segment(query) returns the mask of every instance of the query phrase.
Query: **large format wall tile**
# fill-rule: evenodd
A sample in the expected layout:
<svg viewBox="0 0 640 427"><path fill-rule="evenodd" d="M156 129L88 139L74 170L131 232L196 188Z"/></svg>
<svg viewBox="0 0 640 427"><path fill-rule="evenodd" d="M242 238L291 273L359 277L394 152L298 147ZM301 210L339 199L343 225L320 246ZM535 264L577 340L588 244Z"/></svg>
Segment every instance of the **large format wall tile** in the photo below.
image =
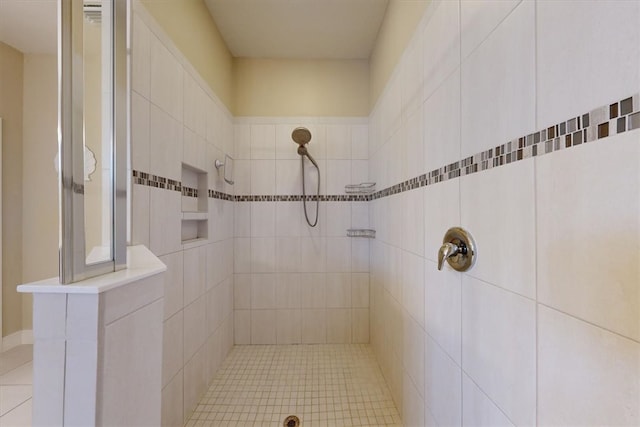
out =
<svg viewBox="0 0 640 427"><path fill-rule="evenodd" d="M207 257L207 249L205 245L199 247L183 251L184 263L184 278L183 285L184 304L187 305L203 295L206 289Z"/></svg>
<svg viewBox="0 0 640 427"><path fill-rule="evenodd" d="M424 417L425 415L425 406L423 398L417 390L409 377L405 374L402 379L403 393L403 409L402 409L404 425L411 426L421 426L425 425Z"/></svg>
<svg viewBox="0 0 640 427"><path fill-rule="evenodd" d="M637 316L640 311L640 221L640 180L638 174L638 161L640 157L639 130L611 137L611 142L587 144L537 159L538 298L540 302L636 340L640 340L640 323ZM593 165L607 172L594 174Z"/></svg>
<svg viewBox="0 0 640 427"><path fill-rule="evenodd" d="M491 33L513 10L522 0L503 0L499 1L485 0L462 0L460 7L461 44L462 58L466 58L470 53L488 37Z"/></svg>
<svg viewBox="0 0 640 427"><path fill-rule="evenodd" d="M402 114L405 119L420 109L423 97L424 68L423 59L423 39L420 33L415 32L406 49L399 65L401 88Z"/></svg>
<svg viewBox="0 0 640 427"><path fill-rule="evenodd" d="M136 54L132 56L131 75L131 84L133 91L137 92L144 97L149 99L150 85L150 65L151 33L147 27L136 13L133 18L132 45L132 49Z"/></svg>
<svg viewBox="0 0 640 427"><path fill-rule="evenodd" d="M151 103L150 110L150 153L149 172L156 175L176 180L181 180L181 163L176 159L182 159L183 151L183 129L180 123L155 105Z"/></svg>
<svg viewBox="0 0 640 427"><path fill-rule="evenodd" d="M351 136L350 127L346 125L330 125L326 127L326 147L327 151L326 156L327 159L335 160L340 159L347 160L351 160Z"/></svg>
<svg viewBox="0 0 640 427"><path fill-rule="evenodd" d="M508 416L516 425L534 425L536 421L536 317L535 302L515 294L464 275L463 280L462 329L462 353L463 369Z"/></svg>
<svg viewBox="0 0 640 427"><path fill-rule="evenodd" d="M204 91L192 77L188 73L184 73L184 125L196 134L203 138L206 138L206 122L207 112L206 103L207 97Z"/></svg>
<svg viewBox="0 0 640 427"><path fill-rule="evenodd" d="M424 256L424 205L423 192L420 188L415 190L406 192L402 195L402 248L407 251L420 256Z"/></svg>
<svg viewBox="0 0 640 427"><path fill-rule="evenodd" d="M170 115L176 120L182 120L183 116L183 69L180 63L155 35L151 35L150 40L150 100L164 111Z"/></svg>
<svg viewBox="0 0 640 427"><path fill-rule="evenodd" d="M425 258L437 262L438 252L442 244L442 240L447 230L452 227L456 226L460 226L460 179L452 179L433 186L429 186L421 190L424 194L424 230L425 234L424 241L425 245L424 254Z"/></svg>
<svg viewBox="0 0 640 427"><path fill-rule="evenodd" d="M251 125L250 134L251 160L265 159L275 159L275 125Z"/></svg>
<svg viewBox="0 0 640 427"><path fill-rule="evenodd" d="M426 13L430 15L427 19L422 35L423 42L424 80L424 86L423 99L427 99L440 85L460 64L460 26L459 22L460 6L458 1L435 1Z"/></svg>
<svg viewBox="0 0 640 427"><path fill-rule="evenodd" d="M163 353L162 357L163 363L163 387L166 386L183 367L184 363L183 352L183 337L184 323L183 312L181 311L163 322Z"/></svg>
<svg viewBox="0 0 640 427"><path fill-rule="evenodd" d="M445 353L438 343L427 335L425 342L425 358L424 362L425 384L425 401L431 415L439 425L448 426L462 426L462 395L461 382L462 370L460 366Z"/></svg>
<svg viewBox="0 0 640 427"><path fill-rule="evenodd" d="M424 259L409 252L402 251L402 303L410 315L424 328Z"/></svg>
<svg viewBox="0 0 640 427"><path fill-rule="evenodd" d="M402 332L404 334L403 341L404 347L402 350L403 363L404 369L410 378L415 389L421 397L425 398L425 333L423 327L414 319L406 313L403 318L404 328Z"/></svg>
<svg viewBox="0 0 640 427"><path fill-rule="evenodd" d="M184 408L185 408L184 413L185 417L188 417L193 409L199 401L201 395L206 391L207 381L205 371L206 373L206 352L204 346L196 353L192 359L185 363L184 371L184 386L183 390Z"/></svg>
<svg viewBox="0 0 640 427"><path fill-rule="evenodd" d="M461 289L462 274L452 270L437 271L437 263L426 259L425 264L425 329L429 335L457 364L461 365L461 304L462 300Z"/></svg>
<svg viewBox="0 0 640 427"><path fill-rule="evenodd" d="M538 377L539 421L540 425L574 425L595 426L604 425L631 426L640 424L640 343L627 339L544 306L539 306L539 346Z"/></svg>
<svg viewBox="0 0 640 427"><path fill-rule="evenodd" d="M131 167L136 170L145 171L150 171L150 121L150 102L135 91L131 91Z"/></svg>
<svg viewBox="0 0 640 427"><path fill-rule="evenodd" d="M478 254L476 264L467 274L530 298L535 298L535 205L534 182L534 161L530 159L524 161L464 177L460 179L461 219L462 227L469 231L478 245Z"/></svg>
<svg viewBox="0 0 640 427"><path fill-rule="evenodd" d="M277 310L252 310L251 315L251 344L276 344L276 318Z"/></svg>
<svg viewBox="0 0 640 427"><path fill-rule="evenodd" d="M462 391L463 395L462 414L462 425L466 426L509 427L517 425L511 421L479 387L471 378L463 374Z"/></svg>
<svg viewBox="0 0 640 427"><path fill-rule="evenodd" d="M184 423L183 404L183 379L182 370L163 388L162 395L162 413L161 418L162 422L162 426L173 427L182 427Z"/></svg>
<svg viewBox="0 0 640 427"><path fill-rule="evenodd" d="M521 3L489 37L462 64L461 90L462 144L461 157L472 155L526 134L535 130L535 10L533 2L526 1Z"/></svg>
<svg viewBox="0 0 640 427"><path fill-rule="evenodd" d="M167 266L167 270L164 282L164 318L165 320L172 316L183 308L184 304L183 295L184 282L183 269L183 254L179 252L159 257L162 262Z"/></svg>
<svg viewBox="0 0 640 427"><path fill-rule="evenodd" d="M422 173L431 171L442 166L459 160L461 147L460 89L460 68L456 68L443 82L425 101L423 107L423 120L424 156L422 162Z"/></svg>
<svg viewBox="0 0 640 427"><path fill-rule="evenodd" d="M207 336L206 311L206 297L200 297L192 303L184 308L184 362L190 360L196 352L200 350L204 344Z"/></svg>
<svg viewBox="0 0 640 427"><path fill-rule="evenodd" d="M150 197L150 249L158 256L181 250L180 205L180 192L162 190L155 188L151 188Z"/></svg>
<svg viewBox="0 0 640 427"><path fill-rule="evenodd" d="M626 97L638 92L640 81L640 5L637 1L602 2L562 0L553 2L541 1L536 2L537 26L537 85L538 127L544 127L587 112L592 109Z"/></svg>
<svg viewBox="0 0 640 427"><path fill-rule="evenodd" d="M369 201L369 225L378 231L370 246L370 339L405 424L452 425L542 425L637 424L638 401L637 356L640 267L637 262L640 208L638 166L637 114L598 129L605 109L614 117L636 112L640 82L640 6L634 2L510 1L433 1L369 117L369 179L385 190ZM424 419L414 415L416 388L411 341L416 296L410 254L424 263L424 329L426 333ZM478 262L463 276L447 267L438 272L435 263L444 232L453 225L468 228L478 244ZM592 112L576 121L588 137L588 145L569 149L565 138L554 140L577 115ZM422 119L418 123L413 115L419 108L411 91L423 85ZM417 237L410 232L424 227L424 251L415 251ZM415 78L417 51L422 44L423 78ZM421 213L410 200L413 193L422 192L424 207ZM537 317L538 311L556 313L554 319ZM414 139L422 130L423 146L416 145ZM415 153L423 150L423 161L415 162Z"/></svg>

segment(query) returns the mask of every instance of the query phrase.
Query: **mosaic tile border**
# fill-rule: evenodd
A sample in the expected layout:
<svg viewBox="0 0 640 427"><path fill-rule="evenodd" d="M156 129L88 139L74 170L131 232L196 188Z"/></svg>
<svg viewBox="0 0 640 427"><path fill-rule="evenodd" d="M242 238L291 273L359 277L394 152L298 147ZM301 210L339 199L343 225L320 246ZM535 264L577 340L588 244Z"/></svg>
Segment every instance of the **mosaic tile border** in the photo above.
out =
<svg viewBox="0 0 640 427"><path fill-rule="evenodd" d="M212 189L208 190L208 197L218 199L230 201L235 201L235 196L222 192L220 192L216 190L210 190Z"/></svg>
<svg viewBox="0 0 640 427"><path fill-rule="evenodd" d="M613 135L640 128L640 94L636 94L630 97L596 109L568 120L497 146L413 178L378 191L371 195L369 200L373 200L421 187L431 185L451 179L476 173L522 160L547 154L598 140Z"/></svg>
<svg viewBox="0 0 640 427"><path fill-rule="evenodd" d="M410 179L367 195L334 195L306 196L306 201L370 201L463 176L469 175L516 162L562 150L625 132L640 128L640 93L629 97L530 134L521 137ZM185 197L198 197L198 189L182 186L181 182L134 170L132 181L136 184L182 192ZM210 189L207 194L209 198L240 202L260 202L303 201L304 195L240 195L236 196Z"/></svg>
<svg viewBox="0 0 640 427"><path fill-rule="evenodd" d="M133 183L135 184L169 190L182 192L182 186L181 182L163 177L135 170L133 170L132 173Z"/></svg>
<svg viewBox="0 0 640 427"><path fill-rule="evenodd" d="M240 202L278 201L302 201L305 197L301 195L243 195L235 196L235 201ZM321 195L317 196L313 195L305 196L307 201L314 201L319 200L324 202L335 201L369 201L370 199L369 195Z"/></svg>
<svg viewBox="0 0 640 427"><path fill-rule="evenodd" d="M181 182L139 171L133 169L132 174L134 184L181 192L182 196L198 198L198 189L181 185ZM236 196L215 190L209 189L207 197L229 201L246 202L279 201L302 201L305 196L299 195L242 195ZM370 201L370 195L326 195L314 196L310 195L306 197L306 201L315 201L319 199L323 201Z"/></svg>

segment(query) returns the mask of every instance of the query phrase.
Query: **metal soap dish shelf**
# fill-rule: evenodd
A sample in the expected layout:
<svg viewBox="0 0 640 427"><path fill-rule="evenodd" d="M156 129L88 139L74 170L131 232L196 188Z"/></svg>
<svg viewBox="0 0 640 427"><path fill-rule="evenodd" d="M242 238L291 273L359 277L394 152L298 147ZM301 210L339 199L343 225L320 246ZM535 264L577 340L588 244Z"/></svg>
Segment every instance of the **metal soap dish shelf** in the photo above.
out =
<svg viewBox="0 0 640 427"><path fill-rule="evenodd" d="M372 229L348 229L347 232L347 236L350 237L358 237L371 238L375 238L376 231Z"/></svg>
<svg viewBox="0 0 640 427"><path fill-rule="evenodd" d="M364 182L366 183L354 184L350 184L345 186L345 193L350 194L370 194L375 192L375 188L376 182Z"/></svg>

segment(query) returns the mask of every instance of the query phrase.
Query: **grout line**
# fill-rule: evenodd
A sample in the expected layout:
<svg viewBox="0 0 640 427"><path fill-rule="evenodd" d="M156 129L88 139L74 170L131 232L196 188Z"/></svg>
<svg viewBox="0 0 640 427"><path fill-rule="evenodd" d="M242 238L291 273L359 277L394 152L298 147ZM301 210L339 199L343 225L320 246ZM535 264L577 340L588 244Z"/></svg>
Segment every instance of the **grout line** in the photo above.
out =
<svg viewBox="0 0 640 427"><path fill-rule="evenodd" d="M460 405L459 410L461 423L463 422L464 408L464 386L463 381L464 377L463 360L463 337L464 319L463 315L464 311L464 305L463 274L458 274L460 289L460 335L459 339L460 361L460 370L461 374L460 381ZM462 50L462 1L460 0L458 6L458 13L459 61L459 78L458 82L459 94L459 104L458 106L459 124L462 124L462 69L463 65ZM462 226L462 178L457 179L458 189L458 221ZM459 158L462 159L462 140L463 142L462 125L459 136Z"/></svg>
<svg viewBox="0 0 640 427"><path fill-rule="evenodd" d="M505 412L491 397L466 371L462 370L463 376L463 377L466 376L482 393L505 417L507 419L511 422L513 426L517 425Z"/></svg>
<svg viewBox="0 0 640 427"><path fill-rule="evenodd" d="M632 338L623 334L619 332L614 331L608 328L585 319L573 314L569 313L557 308L541 302L537 302L537 306L538 305L557 312L574 319L599 329L617 336L618 337L630 341L634 343L640 344L640 340Z"/></svg>
<svg viewBox="0 0 640 427"><path fill-rule="evenodd" d="M537 304L537 300L532 297L527 296L510 289L501 286L472 275L467 272L466 275L472 279L481 283L492 287L508 293L522 298L530 301Z"/></svg>
<svg viewBox="0 0 640 427"><path fill-rule="evenodd" d="M490 37L496 32L498 28L500 28L507 19L513 14L515 10L523 4L524 0L520 0L501 20L497 23L495 25L487 35L481 41L474 49L470 51L464 59L466 60L470 57L475 54L475 53L481 46L485 44ZM461 52L462 50L462 44L461 46Z"/></svg>
<svg viewBox="0 0 640 427"><path fill-rule="evenodd" d="M533 163L533 185L534 221L533 225L534 237L534 251L533 255L534 261L534 272L533 270L535 299L538 302L538 253L539 249L538 240L538 219L539 207L537 197L538 171L537 173L538 158ZM534 65L533 69L534 77L534 121L536 129L539 125L538 102L538 91L539 87L538 72L539 57L538 42L538 4L537 0L533 6L534 10ZM536 302L535 308L535 351L534 355L535 359L535 424L538 425L539 415L539 353L540 349L539 342L539 306Z"/></svg>

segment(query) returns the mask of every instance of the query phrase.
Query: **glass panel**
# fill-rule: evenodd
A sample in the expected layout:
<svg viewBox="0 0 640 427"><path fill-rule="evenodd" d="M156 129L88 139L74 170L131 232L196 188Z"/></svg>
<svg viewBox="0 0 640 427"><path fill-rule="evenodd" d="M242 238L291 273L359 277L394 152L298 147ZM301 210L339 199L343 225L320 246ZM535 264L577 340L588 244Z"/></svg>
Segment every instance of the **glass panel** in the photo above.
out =
<svg viewBox="0 0 640 427"><path fill-rule="evenodd" d="M83 48L84 160L84 203L85 249L86 264L112 260L112 199L111 195L112 181L112 125L113 121L112 92L112 38L110 20L111 0L84 1L83 38Z"/></svg>

